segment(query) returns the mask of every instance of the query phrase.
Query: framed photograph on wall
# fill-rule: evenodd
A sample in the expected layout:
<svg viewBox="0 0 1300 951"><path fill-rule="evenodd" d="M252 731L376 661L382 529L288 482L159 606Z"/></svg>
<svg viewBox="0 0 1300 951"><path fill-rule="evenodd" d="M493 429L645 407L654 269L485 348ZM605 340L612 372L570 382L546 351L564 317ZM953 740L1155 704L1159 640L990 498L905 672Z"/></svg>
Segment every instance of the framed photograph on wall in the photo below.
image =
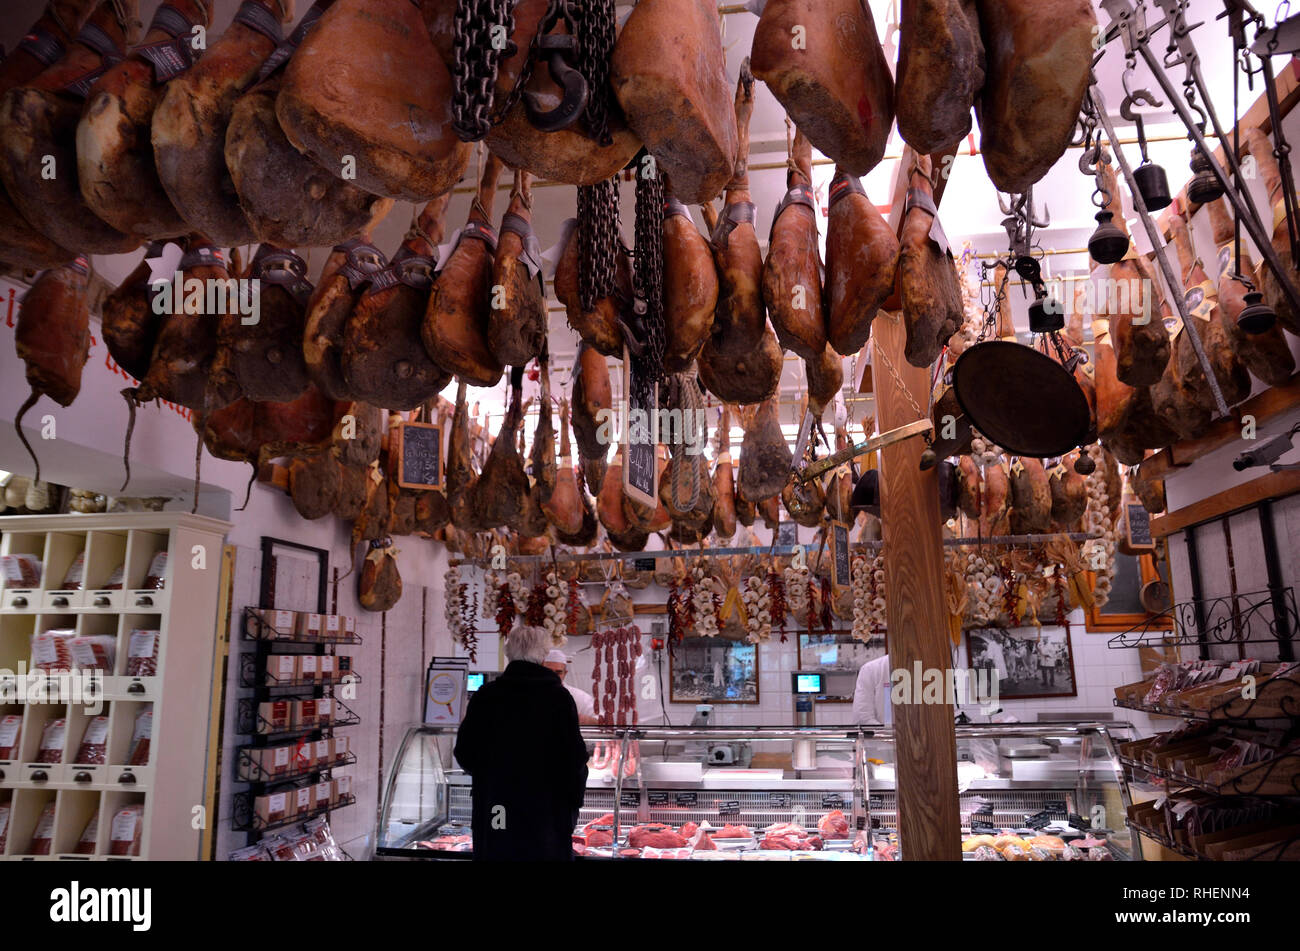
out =
<svg viewBox="0 0 1300 951"><path fill-rule="evenodd" d="M866 642L853 638L850 632L820 632L798 632L798 670L823 673L827 693L817 696L817 703L851 703L859 671L864 664L886 654L886 643L883 635Z"/></svg>
<svg viewBox="0 0 1300 951"><path fill-rule="evenodd" d="M670 652L670 703L759 703L759 659L757 645L715 637L687 637Z"/></svg>
<svg viewBox="0 0 1300 951"><path fill-rule="evenodd" d="M1092 607L1086 611L1085 629L1091 633L1113 633L1126 632L1141 626L1148 631L1173 630L1173 616L1170 609L1173 599L1167 559L1148 554L1130 555L1115 551L1115 571L1111 581L1110 597L1103 608ZM1095 583L1095 574L1090 583Z"/></svg>
<svg viewBox="0 0 1300 951"><path fill-rule="evenodd" d="M1069 633L1063 628L1028 629L1013 631L1000 628L967 630L967 657L970 670L988 669L997 676L999 695L1005 700L1078 696Z"/></svg>

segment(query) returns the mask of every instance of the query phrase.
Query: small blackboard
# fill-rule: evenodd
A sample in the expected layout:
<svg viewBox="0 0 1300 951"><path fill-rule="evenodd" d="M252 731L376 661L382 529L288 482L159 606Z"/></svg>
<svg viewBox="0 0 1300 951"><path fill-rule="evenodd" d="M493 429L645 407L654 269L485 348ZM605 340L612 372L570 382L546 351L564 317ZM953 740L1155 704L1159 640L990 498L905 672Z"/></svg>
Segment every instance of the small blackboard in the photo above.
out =
<svg viewBox="0 0 1300 951"><path fill-rule="evenodd" d="M869 795L868 800L869 807L874 810L883 810L885 805L883 796L877 795Z"/></svg>
<svg viewBox="0 0 1300 951"><path fill-rule="evenodd" d="M841 796L837 794L829 794L821 797L821 807L828 809L842 809L844 804Z"/></svg>
<svg viewBox="0 0 1300 951"><path fill-rule="evenodd" d="M718 814L721 816L736 816L740 814L741 810L740 801L730 800L718 804Z"/></svg>
<svg viewBox="0 0 1300 951"><path fill-rule="evenodd" d="M443 489L441 449L441 431L439 426L427 423L403 422L394 427L390 435L391 457L398 460L398 483L401 487L422 490Z"/></svg>
<svg viewBox="0 0 1300 951"><path fill-rule="evenodd" d="M640 558L634 560L634 568L638 571L655 571L656 559L652 558Z"/></svg>
<svg viewBox="0 0 1300 951"><path fill-rule="evenodd" d="M855 821L855 827L857 831L863 831L866 827L866 815L859 815Z"/></svg>
<svg viewBox="0 0 1300 951"><path fill-rule="evenodd" d="M1134 549L1154 551L1155 546L1151 531L1150 515L1141 503L1126 503L1126 526L1127 538L1129 547Z"/></svg>
<svg viewBox="0 0 1300 951"><path fill-rule="evenodd" d="M792 805L793 799L792 794L778 793L771 793L769 796L769 805L775 808L787 808Z"/></svg>
<svg viewBox="0 0 1300 951"><path fill-rule="evenodd" d="M624 428L623 480L625 492L636 501L649 506L658 506L658 469L656 455L656 445L658 441L657 384L649 386L648 400L643 403L637 396L640 386L635 369L625 346L624 357L624 392L627 396L627 417Z"/></svg>
<svg viewBox="0 0 1300 951"><path fill-rule="evenodd" d="M698 802L698 794L693 791L688 792L679 792L674 794L674 801L677 806L695 806Z"/></svg>
<svg viewBox="0 0 1300 951"><path fill-rule="evenodd" d="M1067 818L1068 824L1072 827L1081 831L1087 831L1093 827L1090 821L1075 813L1068 813Z"/></svg>
<svg viewBox="0 0 1300 951"><path fill-rule="evenodd" d="M658 805L665 805L669 803L670 799L669 793L665 792L656 792L652 791L648 793L648 804L653 806Z"/></svg>
<svg viewBox="0 0 1300 951"><path fill-rule="evenodd" d="M832 582L834 587L838 589L850 587L851 583L851 565L850 556L849 525L840 521L831 521L830 526L830 532L832 555Z"/></svg>
<svg viewBox="0 0 1300 951"><path fill-rule="evenodd" d="M620 807L629 808L637 808L640 804L640 794L638 790L625 790L620 793L620 799L619 801Z"/></svg>
<svg viewBox="0 0 1300 951"><path fill-rule="evenodd" d="M1043 804L1044 811L1054 814L1061 813L1065 813L1067 808L1067 804L1065 800L1045 800Z"/></svg>
<svg viewBox="0 0 1300 951"><path fill-rule="evenodd" d="M793 546L798 544L797 532L798 528L797 523L790 521L781 521L778 526L777 535L775 544L782 546Z"/></svg>
<svg viewBox="0 0 1300 951"><path fill-rule="evenodd" d="M995 834L999 831L993 822L991 816L978 816L972 815L969 822L971 834Z"/></svg>
<svg viewBox="0 0 1300 951"><path fill-rule="evenodd" d="M1025 826L1030 829L1039 830L1044 828L1052 822L1050 814L1048 810L1044 810L1026 817Z"/></svg>

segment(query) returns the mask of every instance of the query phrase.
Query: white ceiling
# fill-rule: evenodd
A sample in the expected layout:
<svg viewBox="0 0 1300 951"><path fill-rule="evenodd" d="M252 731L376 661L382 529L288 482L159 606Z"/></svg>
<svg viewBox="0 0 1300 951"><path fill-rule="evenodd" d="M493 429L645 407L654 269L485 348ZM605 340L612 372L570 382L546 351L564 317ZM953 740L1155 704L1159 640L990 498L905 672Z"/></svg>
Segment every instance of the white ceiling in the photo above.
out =
<svg viewBox="0 0 1300 951"><path fill-rule="evenodd" d="M1077 168L1079 151L1072 148L1035 188L1036 201L1050 210L1052 226L1039 233L1051 276L1082 272L1087 266L1087 253L1060 253L1083 248L1094 227L1091 183ZM1007 243L996 193L977 155L971 155L969 146L978 147L977 129L954 163L941 215L945 231L959 248L965 239L981 254L1005 252ZM783 110L763 84L759 82L751 135L751 184L758 215L756 227L761 237L767 234L773 209L784 192L785 128ZM1203 60L1202 68L1222 122L1227 126L1232 113L1231 50L1224 23L1214 21L1223 6L1210 0L1191 0L1189 23L1206 22L1195 34ZM535 187L533 219L543 249L557 241L562 221L575 213L575 188L542 182ZM1155 139L1150 157L1167 168L1175 194L1190 175L1187 169L1189 146L1178 124L1152 119L1147 126L1148 136ZM725 13L722 19L728 74L733 84L750 47L757 17L745 11ZM1116 42L1109 47L1098 68L1103 94L1122 137L1131 137L1133 129L1118 116L1123 68L1122 50ZM577 339L564 320L563 310L552 299L551 346L554 384L566 383ZM6 0L0 40L11 50L43 6L42 0ZM903 144L894 130L884 162L863 179L867 192L879 206L889 203L891 183ZM788 355L782 385L785 419L791 430L804 378L801 362ZM376 233L377 244L389 251L397 247L415 209L400 202ZM870 3L891 61L896 54L897 34L888 27L898 7L896 0ZM95 259L95 268L113 284L130 272L141 253ZM468 210L470 186L464 182L453 198L448 217L448 231L458 226ZM504 403L504 384L490 391L472 391L471 400L480 400L485 413L496 416ZM238 6L238 0L216 0L215 33L225 29ZM631 242L633 185L622 185L622 224L626 239ZM850 417L858 422L873 415L869 400L850 399ZM325 249L301 249L314 275L324 261ZM827 163L815 168L814 183L824 191L834 169ZM1013 309L1019 329L1026 330L1025 303L1013 294ZM141 0L141 18L147 23L159 0ZM845 386L850 395L855 388L850 361L845 361ZM1156 85L1140 65L1134 85ZM1259 94L1258 83L1254 91L1242 90L1243 111ZM1149 248L1140 228L1133 228L1140 249ZM507 202L503 191L496 208L498 217ZM1101 23L1109 19L1095 2ZM1138 161L1135 147L1128 153L1134 164ZM299 15L309 5L299 0ZM694 211L697 224L704 228L698 211ZM1167 31L1157 39L1162 48Z"/></svg>

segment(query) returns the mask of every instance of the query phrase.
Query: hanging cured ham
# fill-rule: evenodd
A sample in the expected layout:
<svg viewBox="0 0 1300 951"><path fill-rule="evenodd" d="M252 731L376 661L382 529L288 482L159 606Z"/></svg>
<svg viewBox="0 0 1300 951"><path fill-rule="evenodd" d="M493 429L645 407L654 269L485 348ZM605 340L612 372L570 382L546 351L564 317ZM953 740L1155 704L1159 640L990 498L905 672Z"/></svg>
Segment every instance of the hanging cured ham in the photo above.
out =
<svg viewBox="0 0 1300 951"><path fill-rule="evenodd" d="M107 295L102 306L101 331L113 360L127 373L138 381L146 376L162 318L151 307L152 295L149 282L152 270L147 259L161 254L161 242L150 246L141 262L114 291Z"/></svg>
<svg viewBox="0 0 1300 951"><path fill-rule="evenodd" d="M648 534L630 523L625 512L622 466L624 461L621 447L613 460L607 467L597 500L597 513L600 521L614 547L621 551L633 552L643 550L648 539Z"/></svg>
<svg viewBox="0 0 1300 951"><path fill-rule="evenodd" d="M166 83L192 66L196 54L190 45L195 27L206 30L211 24L212 0L173 0L158 7L141 46L97 80L88 98L77 131L78 177L82 196L91 211L120 232L147 238L172 237L184 234L188 228L172 204L159 180L151 137L154 112L161 101Z"/></svg>
<svg viewBox="0 0 1300 951"><path fill-rule="evenodd" d="M139 35L136 0L105 0L91 15L64 57L26 84L9 90L0 104L0 179L23 219L56 244L85 253L109 254L129 252L140 244L142 239L120 232L89 211L82 197L77 174L77 128L86 96L106 69L121 60Z"/></svg>
<svg viewBox="0 0 1300 951"><path fill-rule="evenodd" d="M614 292L611 296L598 299L590 311L582 308L578 270L580 261L578 227L570 229L568 240L556 268L553 284L555 295L565 307L568 323L586 344L605 356L622 358L624 338L619 320L630 320L633 295L632 271L628 255L620 248L615 253L615 279Z"/></svg>
<svg viewBox="0 0 1300 951"><path fill-rule="evenodd" d="M900 244L901 291L906 332L905 359L915 367L928 367L933 363L950 337L957 331L963 320L962 302L951 251L937 241L933 230L937 214L933 199L930 158L918 155L910 172L910 183Z"/></svg>
<svg viewBox="0 0 1300 951"><path fill-rule="evenodd" d="M1011 468L1011 502L1010 529L1012 534L1038 534L1045 533L1051 528L1052 494L1048 475L1041 461L1033 458L1021 457L1013 461Z"/></svg>
<svg viewBox="0 0 1300 951"><path fill-rule="evenodd" d="M610 144L602 145L587 134L581 123L553 132L543 132L530 122L523 102L516 102L484 138L485 145L513 168L525 168L539 177L574 185L591 185L616 175L635 155L642 144L613 102L606 115ZM548 0L522 0L513 8L513 51L498 62L494 105L499 106L515 87L539 26L550 5ZM536 96L537 107L546 112L560 106L564 91L536 61L529 79L522 89ZM441 11L454 11L456 4L426 2L425 15L439 18L429 24L433 36L451 36L452 20ZM562 21L551 35L568 32Z"/></svg>
<svg viewBox="0 0 1300 951"><path fill-rule="evenodd" d="M32 458L36 481L40 481L40 464L22 429L22 417L44 394L63 407L70 406L80 392L82 371L88 359L90 343L88 295L89 268L84 257L78 257L72 263L45 271L24 296L15 331L15 344L18 357L24 362L30 395L16 413L15 426L19 438Z"/></svg>
<svg viewBox="0 0 1300 951"><path fill-rule="evenodd" d="M573 463L570 444L568 418L568 405L566 400L560 400L560 413L561 443L555 486L548 500L541 503L543 512L558 534L571 536L580 531L583 523L583 500Z"/></svg>
<svg viewBox="0 0 1300 951"><path fill-rule="evenodd" d="M477 480L471 448L470 427L466 397L466 386L463 380L458 383L456 401L448 441L445 475L446 496L450 511L452 524L461 531L470 532L481 530L473 502L475 494L474 487Z"/></svg>
<svg viewBox="0 0 1300 951"><path fill-rule="evenodd" d="M741 497L756 504L780 493L785 486L791 470L793 459L780 425L778 399L774 397L765 401L752 411L752 417L745 420L741 456L739 466L738 486Z"/></svg>
<svg viewBox="0 0 1300 951"><path fill-rule="evenodd" d="M533 480L529 495L539 507L549 500L557 485L557 468L555 452L555 433L552 418L552 400L547 357L544 353L539 363L540 392L537 424L534 430L530 455L530 473Z"/></svg>
<svg viewBox="0 0 1300 951"><path fill-rule="evenodd" d="M1074 531L1086 512L1088 498L1087 491L1087 478L1075 470L1074 462L1078 457L1077 451L1063 458L1049 473L1049 489L1052 501L1051 510L1052 531Z"/></svg>
<svg viewBox="0 0 1300 951"><path fill-rule="evenodd" d="M243 312L217 317L218 351L212 366L213 383L217 388L232 387L236 399L241 394L253 400L285 402L301 397L309 382L301 344L303 337L306 305L313 288L306 278L306 263L293 252L262 244L255 255L248 278L259 283L258 317L255 323L247 323Z"/></svg>
<svg viewBox="0 0 1300 951"><path fill-rule="evenodd" d="M547 315L539 246L531 224L531 173L519 169L515 174L509 206L501 224L501 232L494 260L487 337L488 348L501 363L511 366L520 366L541 355L547 332Z"/></svg>
<svg viewBox="0 0 1300 951"><path fill-rule="evenodd" d="M439 241L442 237L449 195L443 195L426 204L413 228L387 266L370 277L368 288L362 293L345 327L340 363L348 394L387 409L401 411L411 410L436 396L451 380L451 374L429 358L421 343L421 330L429 298Z"/></svg>
<svg viewBox="0 0 1300 951"><path fill-rule="evenodd" d="M1251 373L1270 386L1279 386L1287 382L1295 369L1295 362L1280 322L1259 333L1251 333L1238 325L1238 318L1248 305L1244 297L1249 290L1243 281L1234 276L1237 265L1234 255L1234 225L1225 198L1208 204L1215 246L1218 250L1218 297L1223 324L1234 351ZM1254 274L1248 251L1242 242L1240 272L1245 275Z"/></svg>
<svg viewBox="0 0 1300 951"><path fill-rule="evenodd" d="M843 374L842 359L835 349L827 345L818 359L805 362L807 381L808 408L812 411L815 419L821 420L826 409L841 390L843 383Z"/></svg>
<svg viewBox="0 0 1300 951"><path fill-rule="evenodd" d="M333 399L351 399L354 395L342 369L347 326L353 312L373 276L387 268L388 259L372 242L369 233L362 233L333 249L326 261L319 280L308 302L303 343L304 357L308 374L314 384Z"/></svg>
<svg viewBox="0 0 1300 951"><path fill-rule="evenodd" d="M713 483L715 500L713 514L713 530L720 542L726 542L736 533L737 517L735 494L736 489L730 447L730 410L724 406L718 429L718 452L713 475Z"/></svg>
<svg viewBox="0 0 1300 951"><path fill-rule="evenodd" d="M172 204L190 229L205 233L218 244L229 246L253 243L257 238L243 212L225 160L225 140L231 113L237 100L257 77L262 66L282 39L281 26L292 18L291 0L251 0L242 4L233 21L220 38L211 43L193 68L169 82L153 116L151 135L159 180Z"/></svg>
<svg viewBox="0 0 1300 951"><path fill-rule="evenodd" d="M1159 380L1170 357L1169 335L1155 310L1153 296L1154 276L1130 244L1129 251L1124 259L1108 266L1108 286L1115 291L1098 296L1097 314L1108 316L1111 340L1117 361L1117 377L1130 386L1152 385ZM1106 209L1112 212L1114 225L1128 236L1122 196L1113 164L1102 164L1102 185L1108 193Z"/></svg>
<svg viewBox="0 0 1300 951"><path fill-rule="evenodd" d="M0 63L0 98L14 87L26 84L63 58L77 33L100 0L53 0L27 32L12 53ZM36 269L52 267L72 260L75 255L35 229L20 215L4 189L0 186L0 220L6 223L0 233L0 261L25 268Z"/></svg>
<svg viewBox="0 0 1300 951"><path fill-rule="evenodd" d="M764 265L762 285L764 301L780 345L805 359L819 359L826 345L816 219L817 213L811 182L811 145L801 130L796 133L787 174L787 191L774 214L767 258Z"/></svg>
<svg viewBox="0 0 1300 951"><path fill-rule="evenodd" d="M896 97L897 119L900 136L919 153L933 155L955 144L971 132L971 111L985 80L985 54L975 0L902 0Z"/></svg>
<svg viewBox="0 0 1300 951"><path fill-rule="evenodd" d="M478 516L477 523L485 529L505 526L515 527L521 519L529 490L529 484L517 443L518 431L523 422L522 403L522 368L516 368L512 373L510 402L487 459L474 488L474 506Z"/></svg>
<svg viewBox="0 0 1300 951"><path fill-rule="evenodd" d="M854 355L867 343L872 323L879 309L894 289L900 246L895 232L867 196L858 178L838 167L829 189L829 209L826 240L826 287L825 292L827 340L837 352L846 356Z"/></svg>
<svg viewBox="0 0 1300 951"><path fill-rule="evenodd" d="M602 432L601 421L608 419L612 410L612 394L609 373L603 357L590 347L580 347L572 390L572 425L580 456L584 463L584 471L589 460L604 462L612 439L608 423ZM588 478L588 487L594 482L598 493L604 481L604 471L599 471L600 481Z"/></svg>
<svg viewBox="0 0 1300 951"><path fill-rule="evenodd" d="M983 484L978 522L980 537L1001 536L1009 534L1010 496L1010 483L1007 471L1003 463L999 461L985 467L983 475Z"/></svg>
<svg viewBox="0 0 1300 951"><path fill-rule="evenodd" d="M657 447L656 460L660 489L660 495L654 505L647 505L624 492L623 503L624 514L630 527L647 533L666 532L673 526L673 517L666 506L663 493L664 480L667 474L669 462L667 448L662 443Z"/></svg>
<svg viewBox="0 0 1300 951"><path fill-rule="evenodd" d="M720 288L711 333L697 359L701 383L723 401L746 405L762 402L776 392L782 368L782 350L768 325L762 295L763 260L754 226L755 208L750 195L748 173L749 125L753 109L753 79L747 60L742 63L733 105L740 139L739 157L734 175L726 189L724 209L719 217L710 204L702 207L709 230Z"/></svg>
<svg viewBox="0 0 1300 951"><path fill-rule="evenodd" d="M456 246L443 266L429 296L421 332L426 351L436 364L472 385L484 387L495 386L504 368L488 346L487 335L491 297L490 292L497 238L490 221L502 163L497 157L488 153L467 222L460 232Z"/></svg>
<svg viewBox="0 0 1300 951"><path fill-rule="evenodd" d="M1274 154L1272 141L1257 128L1243 123L1242 135L1245 145L1255 160L1266 190L1274 224L1271 243L1283 266L1289 268L1289 276L1293 283L1300 279L1300 262L1293 260L1282 192L1282 180L1277 158ZM1300 335L1300 316L1283 291L1281 285L1266 262L1260 261L1255 274L1255 283L1263 295L1265 303L1275 311L1279 323L1292 334Z"/></svg>
<svg viewBox="0 0 1300 951"><path fill-rule="evenodd" d="M617 41L610 62L610 82L628 123L657 161L657 171L667 176L678 199L688 204L707 202L716 197L733 177L739 146L734 114L727 108L729 90L716 5L709 0L641 0L632 10Z"/></svg>
<svg viewBox="0 0 1300 951"><path fill-rule="evenodd" d="M869 6L862 0L767 0L755 31L751 57L754 74L767 84L792 120L821 152L857 176L865 175L882 160L894 117L893 82Z"/></svg>
<svg viewBox="0 0 1300 951"><path fill-rule="evenodd" d="M470 145L460 141L452 130L451 77L435 50L419 7L408 0L336 0L302 42L286 68L283 87L276 101L276 113L285 135L294 146L340 179L354 173L356 186L374 194L425 202L450 190L464 173L471 153Z"/></svg>
<svg viewBox="0 0 1300 951"><path fill-rule="evenodd" d="M975 106L981 134L981 149L988 174L1000 192L1022 194L1043 177L1066 151L1073 134L1091 75L1096 19L1090 0L976 0L986 58L986 77Z"/></svg>
<svg viewBox="0 0 1300 951"><path fill-rule="evenodd" d="M697 229L686 206L672 197L670 185L667 190L663 223L663 305L666 345L663 367L671 374L689 369L710 335L718 299L718 278L709 244Z"/></svg>

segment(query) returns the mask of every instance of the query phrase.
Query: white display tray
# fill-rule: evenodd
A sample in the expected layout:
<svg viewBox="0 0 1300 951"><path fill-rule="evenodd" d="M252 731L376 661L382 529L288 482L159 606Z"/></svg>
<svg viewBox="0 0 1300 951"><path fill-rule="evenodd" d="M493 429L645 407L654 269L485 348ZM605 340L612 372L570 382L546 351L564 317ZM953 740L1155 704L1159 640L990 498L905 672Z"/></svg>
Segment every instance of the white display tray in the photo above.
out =
<svg viewBox="0 0 1300 951"><path fill-rule="evenodd" d="M713 768L704 773L701 782L703 788L741 788L750 787L767 789L774 788L772 784L783 779L784 771L780 769L745 769Z"/></svg>

